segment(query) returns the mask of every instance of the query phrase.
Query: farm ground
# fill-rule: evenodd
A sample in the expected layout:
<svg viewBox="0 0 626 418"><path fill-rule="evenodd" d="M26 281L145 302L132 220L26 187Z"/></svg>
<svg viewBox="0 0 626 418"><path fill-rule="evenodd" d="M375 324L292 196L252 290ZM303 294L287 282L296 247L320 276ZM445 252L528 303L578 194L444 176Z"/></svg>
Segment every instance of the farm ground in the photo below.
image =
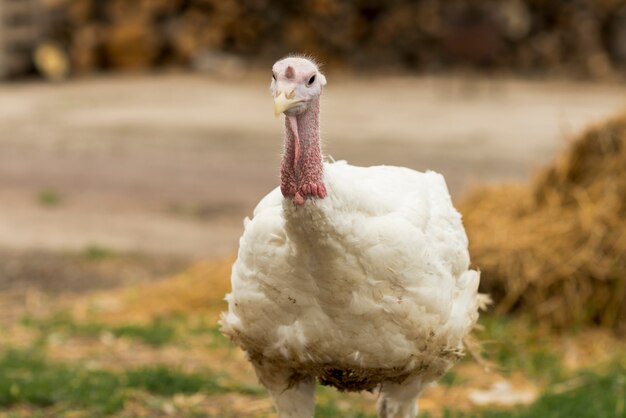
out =
<svg viewBox="0 0 626 418"><path fill-rule="evenodd" d="M266 393L259 385L241 351L235 348L219 333L216 322L223 305L220 295L228 289L230 259L217 262L201 262L165 280L80 295L55 297L39 293L30 294L18 318L2 322L0 348L0 417L93 417L104 416L127 417L272 417L272 407ZM538 326L532 326L522 318L497 318L486 315L481 321L483 329L476 334L483 343L485 357L491 364L490 370L468 357L445 376L437 387L426 390L420 402L423 417L505 417L589 417L624 418L626 391L626 342L598 329L581 329L555 335ZM319 387L317 417L374 417L375 394L342 394L327 388ZM480 398L491 397L496 404L481 404ZM516 407L509 404L517 401L529 404Z"/></svg>
<svg viewBox="0 0 626 418"><path fill-rule="evenodd" d="M265 76L254 73L236 81L188 75L103 77L59 85L25 83L0 85L0 346L0 417L162 417L270 417L272 407L242 355L217 333L216 322L228 284L229 263L241 229L241 219L276 181L281 131L280 122L272 118ZM338 74L329 79L323 130L329 155L363 165L382 163L443 171L456 199L474 183L528 179L534 168L550 160L571 133L624 107L624 86L560 82L442 78L370 78ZM475 417L624 417L626 346L606 331L579 328L557 336L520 318L483 318L486 356L497 365L491 373L468 358L421 399L422 416L458 418ZM340 394L320 387L317 417L371 417L376 396ZM481 394L503 399L526 398L534 403L512 414L510 407L480 407L474 400Z"/></svg>

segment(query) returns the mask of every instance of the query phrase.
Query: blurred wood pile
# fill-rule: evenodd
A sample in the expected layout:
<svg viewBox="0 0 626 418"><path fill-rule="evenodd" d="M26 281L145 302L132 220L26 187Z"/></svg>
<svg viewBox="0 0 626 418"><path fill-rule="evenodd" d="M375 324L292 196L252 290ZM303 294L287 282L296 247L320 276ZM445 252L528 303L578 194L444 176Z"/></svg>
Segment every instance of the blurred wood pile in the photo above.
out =
<svg viewBox="0 0 626 418"><path fill-rule="evenodd" d="M42 0L50 18L48 37L66 47L75 71L79 73L105 68L136 69L172 65L210 69L230 56L266 63L290 52L301 52L314 55L330 65L341 65L364 69L396 68L430 70L454 67L490 67L520 72L551 71L572 73L583 76L602 77L611 75L626 67L626 3L622 0L389 0L309 0L300 2L257 0Z"/></svg>
<svg viewBox="0 0 626 418"><path fill-rule="evenodd" d="M522 311L550 326L564 327L595 323L626 333L626 114L594 127L582 134L550 167L541 172L532 184L521 186L506 186L478 189L463 203L462 212L469 237L472 260L482 270L481 288L492 295L500 312Z"/></svg>
<svg viewBox="0 0 626 418"><path fill-rule="evenodd" d="M31 65L30 56L38 35L37 24L37 8L36 0L0 0L0 78L6 77L21 73L30 68Z"/></svg>

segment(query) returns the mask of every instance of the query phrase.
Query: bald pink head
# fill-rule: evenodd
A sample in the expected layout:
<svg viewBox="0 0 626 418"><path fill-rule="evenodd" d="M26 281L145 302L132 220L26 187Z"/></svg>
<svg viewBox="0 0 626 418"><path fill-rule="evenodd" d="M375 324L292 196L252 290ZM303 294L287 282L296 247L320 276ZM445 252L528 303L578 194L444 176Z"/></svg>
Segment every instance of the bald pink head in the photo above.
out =
<svg viewBox="0 0 626 418"><path fill-rule="evenodd" d="M288 115L295 115L301 113L306 110L307 106L313 99L318 98L321 94L323 86L326 84L326 79L314 62L308 59L297 57L288 57L278 61L273 65L272 72L272 82L270 86L270 90L275 100L275 112L277 116L281 113Z"/></svg>
<svg viewBox="0 0 626 418"><path fill-rule="evenodd" d="M326 83L326 79L315 63L308 59L297 57L288 57L276 62L272 69L272 82L270 88L273 97L276 117L284 112L286 129L285 146L281 169L281 191L286 198L293 197L295 205L302 205L307 197L322 198L326 197L326 189L322 180L323 168L319 134L319 119L320 103L319 99L323 87Z"/></svg>

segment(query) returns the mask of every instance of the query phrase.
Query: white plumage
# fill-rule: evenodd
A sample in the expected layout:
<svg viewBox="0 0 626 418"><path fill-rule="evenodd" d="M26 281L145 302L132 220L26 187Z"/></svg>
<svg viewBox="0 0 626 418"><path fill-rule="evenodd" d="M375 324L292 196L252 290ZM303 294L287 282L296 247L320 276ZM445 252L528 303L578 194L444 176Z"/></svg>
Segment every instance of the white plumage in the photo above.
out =
<svg viewBox="0 0 626 418"><path fill-rule="evenodd" d="M324 199L308 199L301 205L296 205L276 188L258 204L251 219L246 219L237 259L232 269L232 292L226 297L229 307L221 321L223 332L248 353L261 381L273 395L280 417L309 418L313 415L314 378L347 391L380 388L379 417L408 418L417 414L415 399L422 389L440 377L463 353L463 340L477 321L479 273L469 269L467 241L459 213L453 208L443 176L431 171L423 173L404 168L385 166L364 168L337 162L323 164L323 180L328 194Z"/></svg>

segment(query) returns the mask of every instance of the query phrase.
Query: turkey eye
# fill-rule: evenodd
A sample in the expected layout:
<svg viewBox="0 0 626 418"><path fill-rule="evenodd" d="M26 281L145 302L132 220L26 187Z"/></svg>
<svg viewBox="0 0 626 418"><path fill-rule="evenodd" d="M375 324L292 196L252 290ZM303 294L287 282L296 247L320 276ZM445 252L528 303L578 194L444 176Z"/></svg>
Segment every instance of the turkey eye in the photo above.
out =
<svg viewBox="0 0 626 418"><path fill-rule="evenodd" d="M309 79L307 83L307 86L311 86L314 82L316 78L316 75L312 75Z"/></svg>

